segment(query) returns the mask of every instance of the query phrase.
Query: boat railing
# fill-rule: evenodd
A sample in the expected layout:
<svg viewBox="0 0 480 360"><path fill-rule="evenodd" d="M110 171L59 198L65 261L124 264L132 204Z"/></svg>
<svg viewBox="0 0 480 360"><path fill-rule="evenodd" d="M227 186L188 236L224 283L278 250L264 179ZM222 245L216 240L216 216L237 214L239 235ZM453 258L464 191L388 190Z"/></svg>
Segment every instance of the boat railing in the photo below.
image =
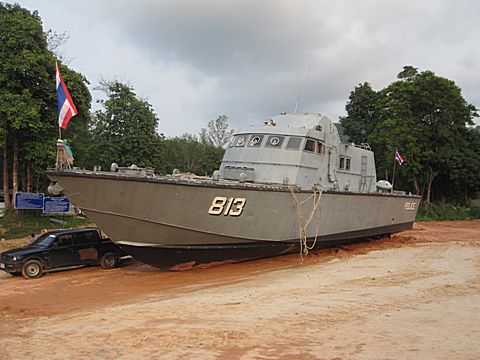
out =
<svg viewBox="0 0 480 360"><path fill-rule="evenodd" d="M355 144L355 147L371 151L371 148L368 143L363 143L359 144Z"/></svg>

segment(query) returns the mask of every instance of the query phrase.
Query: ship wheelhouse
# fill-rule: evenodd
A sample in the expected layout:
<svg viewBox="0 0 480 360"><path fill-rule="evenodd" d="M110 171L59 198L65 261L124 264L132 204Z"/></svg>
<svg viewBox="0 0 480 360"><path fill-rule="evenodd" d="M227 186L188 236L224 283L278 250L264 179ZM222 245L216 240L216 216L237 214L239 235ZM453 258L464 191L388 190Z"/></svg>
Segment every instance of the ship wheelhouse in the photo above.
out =
<svg viewBox="0 0 480 360"><path fill-rule="evenodd" d="M233 180L243 182L290 185L305 189L310 189L315 186L325 190L331 190L369 192L374 191L376 178L373 154L369 149L356 146L352 144L342 144L339 137L337 128L327 117L316 114L283 114L267 120L263 126L251 127L240 131L235 134L227 148L220 170L220 177L225 180Z"/></svg>

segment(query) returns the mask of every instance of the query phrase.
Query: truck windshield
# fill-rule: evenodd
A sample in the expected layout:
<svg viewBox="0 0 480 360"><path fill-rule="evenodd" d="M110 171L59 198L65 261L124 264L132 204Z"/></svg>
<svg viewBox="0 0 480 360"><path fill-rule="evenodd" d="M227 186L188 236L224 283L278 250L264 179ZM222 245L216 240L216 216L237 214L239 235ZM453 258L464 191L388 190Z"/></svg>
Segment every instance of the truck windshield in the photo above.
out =
<svg viewBox="0 0 480 360"><path fill-rule="evenodd" d="M45 247L49 246L54 240L57 237L53 234L43 234L30 245L33 245Z"/></svg>

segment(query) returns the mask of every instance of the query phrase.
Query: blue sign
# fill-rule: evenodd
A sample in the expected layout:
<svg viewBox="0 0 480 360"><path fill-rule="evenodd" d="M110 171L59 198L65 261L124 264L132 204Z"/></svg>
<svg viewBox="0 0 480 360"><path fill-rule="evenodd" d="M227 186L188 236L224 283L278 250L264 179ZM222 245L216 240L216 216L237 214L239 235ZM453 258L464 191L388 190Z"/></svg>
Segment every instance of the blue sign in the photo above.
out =
<svg viewBox="0 0 480 360"><path fill-rule="evenodd" d="M68 198L64 197L45 197L44 199L43 212L46 213L57 213L68 212L70 208L70 204Z"/></svg>
<svg viewBox="0 0 480 360"><path fill-rule="evenodd" d="M42 209L44 201L44 193L35 193L19 192L15 192L14 207L16 209Z"/></svg>

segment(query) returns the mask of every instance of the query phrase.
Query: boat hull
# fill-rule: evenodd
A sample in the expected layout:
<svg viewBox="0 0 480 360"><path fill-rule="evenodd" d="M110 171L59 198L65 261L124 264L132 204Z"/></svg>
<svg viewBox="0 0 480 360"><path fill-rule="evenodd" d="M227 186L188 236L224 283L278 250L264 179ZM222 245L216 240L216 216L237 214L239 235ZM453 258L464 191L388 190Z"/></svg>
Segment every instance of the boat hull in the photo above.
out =
<svg viewBox="0 0 480 360"><path fill-rule="evenodd" d="M161 178L139 178L103 173L72 171L59 172L47 171L47 176L62 185L64 193L74 205L79 207L113 240L142 262L164 268L193 266L211 262L240 261L300 251L301 244L305 243L316 248L402 231L412 227L420 199L415 196L409 196L339 192L324 192L300 191L284 186L264 186L223 182Z"/></svg>
<svg viewBox="0 0 480 360"><path fill-rule="evenodd" d="M244 243L220 245L206 245L150 246L140 246L126 242L121 243L121 247L135 258L147 264L167 270L182 270L208 264L218 264L239 262L296 253L304 253L299 239L286 242L270 242ZM404 223L368 230L306 239L309 251L313 251L325 248L362 241L410 229L412 228L412 223Z"/></svg>

